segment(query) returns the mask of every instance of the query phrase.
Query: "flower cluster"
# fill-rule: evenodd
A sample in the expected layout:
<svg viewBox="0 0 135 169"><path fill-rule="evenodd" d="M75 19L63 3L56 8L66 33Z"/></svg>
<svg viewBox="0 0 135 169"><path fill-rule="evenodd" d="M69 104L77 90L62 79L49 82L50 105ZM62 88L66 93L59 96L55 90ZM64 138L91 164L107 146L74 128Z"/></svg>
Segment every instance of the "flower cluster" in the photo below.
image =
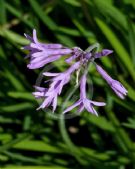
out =
<svg viewBox="0 0 135 169"><path fill-rule="evenodd" d="M73 73L76 72L78 73L81 72L81 76L78 80L78 76L77 79L77 84L80 85L80 99L77 101L63 112L64 113L71 111L73 108L78 107L78 112L82 112L85 109L89 112L93 114L98 115L96 111L93 106L105 106L105 102L99 102L93 101L88 99L86 95L86 88L88 69L90 63L93 63L95 65L96 69L107 82L116 94L122 99L124 99L127 93L127 91L122 84L118 81L111 78L105 71L105 70L95 62L95 59L100 58L104 57L102 56L107 56L113 52L112 50L104 49L100 52L95 51L95 49L98 49L98 44L93 45L88 48L84 51L78 47L69 48L64 46L60 44L46 44L42 43L37 40L36 31L37 30L33 30L33 37L28 36L30 35L25 34L26 38L30 40L30 44L22 48L31 52L25 57L30 59L30 63L26 66L30 69L37 69L42 67L49 63L53 62L57 60L66 55L69 57L65 59L65 63L70 64L70 66L65 72L59 73L44 72L43 75L46 76L51 77L50 83L48 88L41 87L39 86L35 86L36 92L33 92L33 94L37 99L39 98L43 98L44 100L43 102L38 109L43 109L49 106L53 106L53 113L56 109L57 105L57 99L58 97L61 93L64 86L65 85L69 82Z"/></svg>

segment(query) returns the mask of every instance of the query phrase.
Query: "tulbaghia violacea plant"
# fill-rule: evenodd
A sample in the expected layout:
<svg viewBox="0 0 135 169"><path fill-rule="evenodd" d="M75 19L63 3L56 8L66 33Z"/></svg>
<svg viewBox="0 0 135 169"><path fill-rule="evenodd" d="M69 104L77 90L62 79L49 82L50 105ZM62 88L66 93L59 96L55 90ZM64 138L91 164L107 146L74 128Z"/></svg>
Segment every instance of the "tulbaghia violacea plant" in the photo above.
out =
<svg viewBox="0 0 135 169"><path fill-rule="evenodd" d="M82 112L85 109L89 112L93 114L98 115L96 111L93 106L103 106L107 105L103 102L100 102L89 100L86 95L87 91L86 90L87 78L88 70L90 63L94 64L96 68L96 69L99 73L107 82L116 94L122 99L124 99L127 94L127 91L122 84L118 81L111 78L105 71L105 70L95 62L95 59L100 58L104 57L102 56L107 56L113 52L112 50L104 49L100 52L96 52L100 44L96 44L91 46L84 51L78 47L69 48L64 46L61 44L48 44L42 43L37 40L36 31L37 30L33 30L33 37L28 36L30 35L25 34L25 37L30 41L29 45L23 47L23 49L28 50L29 50L29 54L25 57L30 59L29 64L26 66L30 69L37 69L43 67L47 64L55 61L61 58L61 57L68 56L65 60L66 64L70 65L68 69L65 71L60 73L44 72L43 75L45 76L52 77L49 81L50 83L48 88L45 87L35 86L36 91L32 93L37 99L41 98L45 99L38 109L43 109L47 107L52 106L53 108L53 113L56 109L57 105L57 99L58 97L61 93L64 86L65 85L70 82L71 76L72 74L76 72L80 72L81 76L77 76L76 84L80 86L80 97L78 101L77 101L72 105L67 108L63 113L70 112L73 108L78 107L78 113Z"/></svg>

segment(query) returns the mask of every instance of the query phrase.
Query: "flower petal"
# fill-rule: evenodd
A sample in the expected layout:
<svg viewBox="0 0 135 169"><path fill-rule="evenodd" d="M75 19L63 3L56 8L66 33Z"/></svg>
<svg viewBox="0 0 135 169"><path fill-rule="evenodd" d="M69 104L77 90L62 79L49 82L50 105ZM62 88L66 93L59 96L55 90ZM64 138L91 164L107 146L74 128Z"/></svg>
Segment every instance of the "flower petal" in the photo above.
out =
<svg viewBox="0 0 135 169"><path fill-rule="evenodd" d="M112 50L104 49L100 52L95 53L95 54L94 58L97 59L95 58L100 58L104 56L108 56L110 54L114 52Z"/></svg>
<svg viewBox="0 0 135 169"><path fill-rule="evenodd" d="M24 32L24 36L29 40L32 42L34 42L32 37L25 33Z"/></svg>
<svg viewBox="0 0 135 169"><path fill-rule="evenodd" d="M127 94L127 91L124 87L119 81L115 80L113 80L111 84L112 84L112 88L114 88L125 95Z"/></svg>
<svg viewBox="0 0 135 169"><path fill-rule="evenodd" d="M42 109L49 106L53 100L53 97L48 97L46 98L45 98L44 102L41 104L39 108L37 108L37 110L41 109L42 107Z"/></svg>
<svg viewBox="0 0 135 169"><path fill-rule="evenodd" d="M125 95L124 95L118 91L114 88L112 88L113 90L116 94L116 95L122 99L125 99Z"/></svg>
<svg viewBox="0 0 135 169"><path fill-rule="evenodd" d="M72 55L72 56L64 60L68 63L70 63L78 57L77 55Z"/></svg>
<svg viewBox="0 0 135 169"><path fill-rule="evenodd" d="M48 57L43 60L41 58L41 61L36 63L32 63L32 62L26 66L30 69L36 69L42 67L46 64L54 61L59 59L61 56L62 55L55 55L57 56L52 56Z"/></svg>
<svg viewBox="0 0 135 169"><path fill-rule="evenodd" d="M37 86L33 86L36 90L41 92L45 92L49 89L43 87Z"/></svg>
<svg viewBox="0 0 135 169"><path fill-rule="evenodd" d="M83 102L85 107L87 111L98 116L98 114L95 109L94 109L92 105L88 99L84 99Z"/></svg>
<svg viewBox="0 0 135 169"><path fill-rule="evenodd" d="M83 111L84 107L83 103L80 103L78 110L78 113L81 113Z"/></svg>
<svg viewBox="0 0 135 169"><path fill-rule="evenodd" d="M37 30L33 29L33 39L35 43L38 43L36 31Z"/></svg>
<svg viewBox="0 0 135 169"><path fill-rule="evenodd" d="M107 103L101 102L91 101L90 99L90 103L96 106L105 106L106 104Z"/></svg>
<svg viewBox="0 0 135 169"><path fill-rule="evenodd" d="M96 63L96 68L99 73L107 82L107 83L111 84L109 83L113 80L102 67L97 64Z"/></svg>
<svg viewBox="0 0 135 169"><path fill-rule="evenodd" d="M83 74L80 81L80 98L82 99L86 98L86 74Z"/></svg>
<svg viewBox="0 0 135 169"><path fill-rule="evenodd" d="M43 75L48 76L57 76L61 73L54 73L48 72L44 72Z"/></svg>
<svg viewBox="0 0 135 169"><path fill-rule="evenodd" d="M81 102L81 100L78 100L78 101L66 109L63 113L64 114L70 111L74 108L78 106Z"/></svg>

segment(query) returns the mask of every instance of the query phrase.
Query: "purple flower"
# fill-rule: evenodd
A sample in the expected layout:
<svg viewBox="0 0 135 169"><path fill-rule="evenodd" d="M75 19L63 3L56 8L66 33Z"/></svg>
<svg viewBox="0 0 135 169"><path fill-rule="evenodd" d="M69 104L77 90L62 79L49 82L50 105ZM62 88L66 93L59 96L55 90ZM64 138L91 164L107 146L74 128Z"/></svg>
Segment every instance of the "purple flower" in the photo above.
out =
<svg viewBox="0 0 135 169"><path fill-rule="evenodd" d="M107 82L116 94L122 99L124 99L127 94L127 92L128 92L120 82L111 78L107 73L107 72L104 71L102 67L96 64L96 68L97 70L101 75Z"/></svg>
<svg viewBox="0 0 135 169"><path fill-rule="evenodd" d="M102 58L103 56L107 56L113 52L112 50L104 49L102 51L98 52L97 51L99 47L99 44L97 43L89 47L84 51L78 47L69 48L64 46L60 44L46 44L42 43L37 40L36 31L37 30L33 30L33 37L28 36L30 35L25 34L26 38L30 41L29 45L23 47L23 49L28 50L29 50L29 54L25 57L30 59L30 63L26 66L30 69L35 69L40 68L47 64L55 61L59 59L63 56L65 55L69 56L65 59L65 62L71 65L65 72L59 73L44 72L42 75L47 76L52 78L46 82L50 81L49 82L49 87L47 88L36 86L35 87L36 91L32 94L38 99L44 99L44 100L38 109L43 109L47 107L52 106L53 108L53 112L56 110L58 97L61 93L64 86L65 85L70 82L71 76L71 74L77 71L76 83L78 86L78 81L80 81L80 99L77 101L71 106L66 109L63 113L70 112L73 108L78 107L78 112L82 112L85 109L93 114L98 115L98 114L94 108L94 106L105 106L105 102L99 102L93 101L88 99L86 95L87 91L86 90L86 76L88 72L90 62L91 63L95 63L94 60L98 58ZM111 78L99 65L95 64L97 70L101 75L107 82L111 87L116 94L123 100L127 93L127 91L120 82ZM74 61L74 63L71 62ZM81 75L81 80L80 78Z"/></svg>
<svg viewBox="0 0 135 169"><path fill-rule="evenodd" d="M72 50L68 48L63 47L63 45L59 44L46 44L38 42L36 34L36 30L34 28L33 33L33 37L28 36L30 35L25 34L26 38L31 41L30 45L24 46L23 49L31 51L30 52L26 57L26 58L30 58L30 63L26 66L30 69L36 69L42 67L46 64L54 61L59 59L60 58L64 55L67 55L72 53Z"/></svg>
<svg viewBox="0 0 135 169"><path fill-rule="evenodd" d="M78 69L80 65L80 62L76 62L76 63L72 65L69 69L62 73L53 73L47 72L43 73L43 75L51 77L54 77L51 80L52 82L49 87L49 89L37 87L35 88L39 91L32 93L34 94L36 98L40 98L44 97L45 99L41 105L38 109L45 108L51 105L53 106L53 112L55 111L57 104L57 98L59 94L60 96L63 86L69 82L70 80L71 75L74 71Z"/></svg>
<svg viewBox="0 0 135 169"><path fill-rule="evenodd" d="M86 74L83 74L82 78L81 76L80 85L80 99L75 103L71 106L66 109L63 113L66 113L70 111L74 108L78 106L79 106L78 111L78 112L82 112L84 109L84 108L89 112L98 116L98 114L94 108L93 106L103 106L107 105L103 102L98 102L92 101L88 99L87 100L86 91Z"/></svg>

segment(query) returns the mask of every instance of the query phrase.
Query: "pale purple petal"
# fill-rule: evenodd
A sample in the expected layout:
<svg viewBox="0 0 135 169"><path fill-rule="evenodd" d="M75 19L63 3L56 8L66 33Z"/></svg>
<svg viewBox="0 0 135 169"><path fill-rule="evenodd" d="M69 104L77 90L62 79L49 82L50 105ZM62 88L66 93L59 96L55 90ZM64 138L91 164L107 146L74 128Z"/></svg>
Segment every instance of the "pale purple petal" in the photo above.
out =
<svg viewBox="0 0 135 169"><path fill-rule="evenodd" d="M32 42L34 42L32 37L28 35L25 33L24 34L24 35L26 38Z"/></svg>
<svg viewBox="0 0 135 169"><path fill-rule="evenodd" d="M113 80L111 83L111 87L118 96L122 99L124 99L128 92L120 82L116 80Z"/></svg>
<svg viewBox="0 0 135 169"><path fill-rule="evenodd" d="M80 81L80 98L82 99L86 98L86 74L83 74Z"/></svg>
<svg viewBox="0 0 135 169"><path fill-rule="evenodd" d="M84 106L88 112L94 113L93 112L93 110L91 106L90 107L90 103L88 99L83 99L83 102Z"/></svg>
<svg viewBox="0 0 135 169"><path fill-rule="evenodd" d="M125 97L125 96L114 88L112 88L113 90L116 94L116 95L122 99L126 98Z"/></svg>
<svg viewBox="0 0 135 169"><path fill-rule="evenodd" d="M70 63L77 58L78 58L78 55L74 55L64 60L68 63Z"/></svg>
<svg viewBox="0 0 135 169"><path fill-rule="evenodd" d="M66 72L69 74L73 73L75 70L79 69L80 65L80 61L77 62L70 66L70 67Z"/></svg>
<svg viewBox="0 0 135 169"><path fill-rule="evenodd" d="M38 91L32 93L36 98L40 98L44 97L46 93L48 90L47 88L36 86L33 87Z"/></svg>
<svg viewBox="0 0 135 169"><path fill-rule="evenodd" d="M78 106L81 102L81 100L78 100L78 101L66 109L63 113L64 114L70 111L74 108Z"/></svg>
<svg viewBox="0 0 135 169"><path fill-rule="evenodd" d="M55 55L57 56L52 56L48 57L43 60L41 58L41 61L37 63L36 61L36 63L32 63L32 62L26 66L30 69L36 69L42 67L46 64L54 61L59 59L61 56L62 55Z"/></svg>
<svg viewBox="0 0 135 169"><path fill-rule="evenodd" d="M51 91L55 89L60 85L61 81L62 80L54 81L52 78L52 82L49 87L49 91Z"/></svg>
<svg viewBox="0 0 135 169"><path fill-rule="evenodd" d="M36 32L35 28L34 30L33 28L33 39L35 43L38 43Z"/></svg>
<svg viewBox="0 0 135 169"><path fill-rule="evenodd" d="M94 58L97 59L95 58L100 58L104 56L108 56L110 54L114 52L112 50L104 49L100 52L96 53L95 52Z"/></svg>
<svg viewBox="0 0 135 169"><path fill-rule="evenodd" d="M59 93L58 94L60 95L62 91L63 86L69 82L70 80L70 75L67 75L67 77L65 73L65 77L66 76L61 82L59 86Z"/></svg>
<svg viewBox="0 0 135 169"><path fill-rule="evenodd" d="M43 61L47 58L45 58L41 55L40 57L32 58L30 59L30 63L33 64L35 64Z"/></svg>
<svg viewBox="0 0 135 169"><path fill-rule="evenodd" d="M59 49L63 47L63 45L59 44L41 44L42 47L49 49Z"/></svg>
<svg viewBox="0 0 135 169"><path fill-rule="evenodd" d="M53 78L54 82L55 81L66 79L64 80L66 84L70 79L70 77L71 73L72 73L77 69L79 68L80 64L80 62L77 62L75 63L69 68L64 72L59 74L61 75L58 76Z"/></svg>
<svg viewBox="0 0 135 169"><path fill-rule="evenodd" d="M105 49L104 49L101 51L103 56L105 56L109 55L113 53L113 50Z"/></svg>
<svg viewBox="0 0 135 169"><path fill-rule="evenodd" d="M57 76L61 73L54 73L48 72L44 72L43 75L48 76Z"/></svg>
<svg viewBox="0 0 135 169"><path fill-rule="evenodd" d="M92 105L88 99L84 99L83 102L85 107L87 111L98 116L98 114L95 109L94 109Z"/></svg>
<svg viewBox="0 0 135 169"><path fill-rule="evenodd" d="M94 113L97 117L98 115L98 114L96 110L95 110L93 106L91 106L93 110L93 115Z"/></svg>
<svg viewBox="0 0 135 169"><path fill-rule="evenodd" d="M102 67L96 64L96 68L97 70L104 79L110 84L111 81L113 80Z"/></svg>
<svg viewBox="0 0 135 169"><path fill-rule="evenodd" d="M96 106L105 106L107 104L103 102L90 101L90 103Z"/></svg>
<svg viewBox="0 0 135 169"><path fill-rule="evenodd" d="M59 89L58 94L60 95L62 91L63 86L65 85L65 81L63 80L62 80L59 86Z"/></svg>
<svg viewBox="0 0 135 169"><path fill-rule="evenodd" d="M73 51L70 49L54 49L56 50L52 49L48 49L48 51L47 49L48 55L66 55L71 53Z"/></svg>
<svg viewBox="0 0 135 169"><path fill-rule="evenodd" d="M32 92L33 95L37 98L41 98L45 96L44 92Z"/></svg>
<svg viewBox="0 0 135 169"><path fill-rule="evenodd" d="M47 52L45 51L36 51L33 53L31 53L32 58L35 59L41 57L45 59L46 58L49 56Z"/></svg>
<svg viewBox="0 0 135 169"><path fill-rule="evenodd" d="M57 76L52 79L53 81L57 81L61 80L65 78L65 73L63 73L65 72L61 73Z"/></svg>
<svg viewBox="0 0 135 169"><path fill-rule="evenodd" d="M38 91L42 92L46 92L48 89L43 87L35 86L33 87Z"/></svg>
<svg viewBox="0 0 135 169"><path fill-rule="evenodd" d="M127 93L127 91L124 87L119 81L115 80L113 80L111 84L112 86L112 88L114 88L121 92L122 93L126 95Z"/></svg>
<svg viewBox="0 0 135 169"><path fill-rule="evenodd" d="M38 110L42 108L48 107L51 103L53 101L53 97L48 97L46 98L45 98L44 102L41 104L39 108L36 109Z"/></svg>
<svg viewBox="0 0 135 169"><path fill-rule="evenodd" d="M83 103L80 103L78 110L78 113L80 113L84 110L84 106Z"/></svg>
<svg viewBox="0 0 135 169"><path fill-rule="evenodd" d="M37 69L43 66L44 66L44 62L40 62L38 63L34 63L36 64L31 63L27 65L27 68L32 69Z"/></svg>
<svg viewBox="0 0 135 169"><path fill-rule="evenodd" d="M32 48L40 50L44 50L44 48L40 45L34 44L36 43L31 43L30 46Z"/></svg>

